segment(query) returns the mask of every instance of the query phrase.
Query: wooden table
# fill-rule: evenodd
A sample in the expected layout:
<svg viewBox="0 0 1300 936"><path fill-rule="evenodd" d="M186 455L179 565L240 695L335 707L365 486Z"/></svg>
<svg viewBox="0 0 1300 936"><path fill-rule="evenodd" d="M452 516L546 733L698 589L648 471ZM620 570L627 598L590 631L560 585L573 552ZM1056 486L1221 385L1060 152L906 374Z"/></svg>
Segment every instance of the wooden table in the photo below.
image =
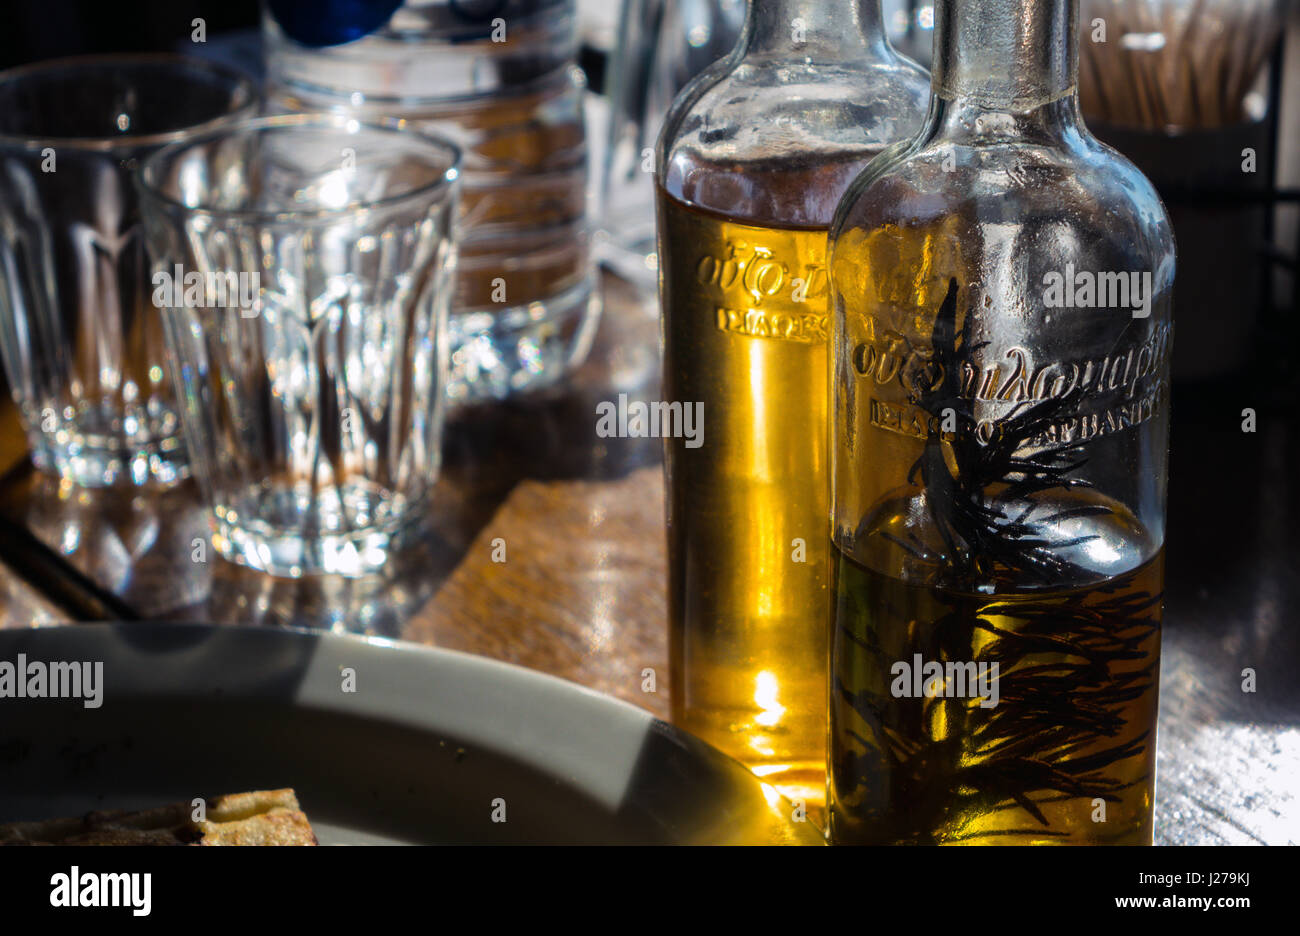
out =
<svg viewBox="0 0 1300 936"><path fill-rule="evenodd" d="M654 399L658 380L658 326L655 311L618 280L605 279L606 312L592 357L564 390L537 399L459 410L451 419L429 535L382 576L366 579L279 580L228 565L207 549L204 561L195 561L208 529L191 484L161 494L64 490L28 467L10 412L0 423L9 470L0 484L0 561L0 614L6 627L105 616L318 627L380 635L479 653L570 679L668 716L662 455L659 440L598 438L595 404L626 392L630 398ZM1157 838L1162 843L1300 842L1300 621L1300 500L1295 492L1300 455L1295 386L1177 391L1168 550L1168 600L1162 669ZM1257 408L1258 432L1242 434L1240 409ZM641 692L644 667L661 673L656 693ZM1243 694L1241 670L1255 668L1259 691ZM496 540L505 541L505 562L492 561Z"/></svg>

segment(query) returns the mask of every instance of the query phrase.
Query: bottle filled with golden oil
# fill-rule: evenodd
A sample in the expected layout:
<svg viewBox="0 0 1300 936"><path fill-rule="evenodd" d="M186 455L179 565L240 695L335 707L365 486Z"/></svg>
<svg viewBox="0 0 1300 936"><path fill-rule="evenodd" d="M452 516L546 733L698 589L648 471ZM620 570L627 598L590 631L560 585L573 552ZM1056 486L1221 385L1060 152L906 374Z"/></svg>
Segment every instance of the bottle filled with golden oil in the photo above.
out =
<svg viewBox="0 0 1300 936"><path fill-rule="evenodd" d="M1026 0L941 0L936 5L934 103L918 136L879 159L849 187L831 228L831 467L833 578L828 826L832 842L855 844L1149 844L1152 838L1167 465L1174 244L1167 216L1151 184L1126 160L1088 135L1075 102L1077 4Z"/></svg>
<svg viewBox="0 0 1300 936"><path fill-rule="evenodd" d="M665 439L673 721L735 757L792 799L818 810L825 792L829 591L827 439L827 231L835 207L848 184L882 147L921 125L927 93L925 72L893 51L884 38L878 2L753 0L738 49L697 78L674 102L658 146L657 225L664 348L664 400L703 404L703 440Z"/></svg>
<svg viewBox="0 0 1300 936"><path fill-rule="evenodd" d="M824 625L827 596L826 387L826 227L756 226L683 204L660 192L658 217L662 240L665 354L665 399L704 402L704 444L692 450L681 440L669 440L667 454L672 682L675 721L758 770L795 797L819 801L823 781L827 643Z"/></svg>

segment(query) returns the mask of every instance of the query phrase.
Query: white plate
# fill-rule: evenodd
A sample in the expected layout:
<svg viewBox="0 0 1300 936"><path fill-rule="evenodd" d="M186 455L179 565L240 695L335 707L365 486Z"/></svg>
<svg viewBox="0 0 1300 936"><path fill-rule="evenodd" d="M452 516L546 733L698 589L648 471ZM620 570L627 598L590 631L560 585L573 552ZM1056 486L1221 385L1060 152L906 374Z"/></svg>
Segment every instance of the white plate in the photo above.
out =
<svg viewBox="0 0 1300 936"><path fill-rule="evenodd" d="M300 631L176 624L102 624L0 631L0 661L103 662L103 705L89 710L78 700L0 699L0 821L52 818L106 808L134 808L246 790L294 787L323 844L402 843L660 843L821 842L811 823L790 821L790 806L730 758L635 707L560 679L472 655L374 639ZM344 692L346 669L355 674L355 692Z"/></svg>

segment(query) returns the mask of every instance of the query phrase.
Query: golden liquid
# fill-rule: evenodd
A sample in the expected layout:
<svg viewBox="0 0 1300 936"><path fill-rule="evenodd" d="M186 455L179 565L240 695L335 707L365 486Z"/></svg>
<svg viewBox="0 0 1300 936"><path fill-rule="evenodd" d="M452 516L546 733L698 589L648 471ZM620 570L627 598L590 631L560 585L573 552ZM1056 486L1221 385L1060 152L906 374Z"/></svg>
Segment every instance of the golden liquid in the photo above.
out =
<svg viewBox="0 0 1300 936"><path fill-rule="evenodd" d="M740 760L782 793L816 808L824 799L826 717L828 512L826 453L827 333L826 227L757 227L685 205L660 189L658 199L665 355L665 400L705 404L703 445L689 449L682 439L667 439L670 619L673 721Z"/></svg>
<svg viewBox="0 0 1300 936"><path fill-rule="evenodd" d="M960 593L908 583L865 568L835 550L831 725L830 830L832 842L850 844L1150 844L1152 839L1163 551L1134 571L1086 587L1025 590L997 595ZM896 698L892 665L920 654L923 660L999 660L1000 698L992 708L980 708L979 698Z"/></svg>

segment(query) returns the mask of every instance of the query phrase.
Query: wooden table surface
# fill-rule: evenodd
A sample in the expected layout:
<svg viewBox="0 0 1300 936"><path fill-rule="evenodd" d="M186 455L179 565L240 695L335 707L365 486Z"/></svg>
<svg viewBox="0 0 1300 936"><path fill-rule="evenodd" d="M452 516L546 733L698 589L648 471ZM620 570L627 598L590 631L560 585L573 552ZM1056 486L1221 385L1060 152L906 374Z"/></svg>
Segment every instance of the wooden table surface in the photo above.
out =
<svg viewBox="0 0 1300 936"><path fill-rule="evenodd" d="M207 525L191 484L167 492L95 492L64 488L29 468L10 405L0 424L0 516L0 626L16 626L107 617L210 621L233 625L294 625L368 633L483 654L570 679L668 716L662 454L658 440L598 438L595 405L602 400L654 398L658 382L658 322L627 284L605 279L606 315L591 357L565 389L531 400L461 409L452 415L428 535L380 577L280 580L228 565L206 548ZM1300 497L1300 429L1296 422L1296 386L1286 385L1176 391L1158 765L1157 842L1282 843L1300 841L1300 531ZM1240 410L1248 405L1258 412L1258 432L1242 433ZM650 666L660 675L656 693L642 692L641 671ZM1241 691L1243 668L1256 671L1257 692ZM505 562L492 561L504 542Z"/></svg>

